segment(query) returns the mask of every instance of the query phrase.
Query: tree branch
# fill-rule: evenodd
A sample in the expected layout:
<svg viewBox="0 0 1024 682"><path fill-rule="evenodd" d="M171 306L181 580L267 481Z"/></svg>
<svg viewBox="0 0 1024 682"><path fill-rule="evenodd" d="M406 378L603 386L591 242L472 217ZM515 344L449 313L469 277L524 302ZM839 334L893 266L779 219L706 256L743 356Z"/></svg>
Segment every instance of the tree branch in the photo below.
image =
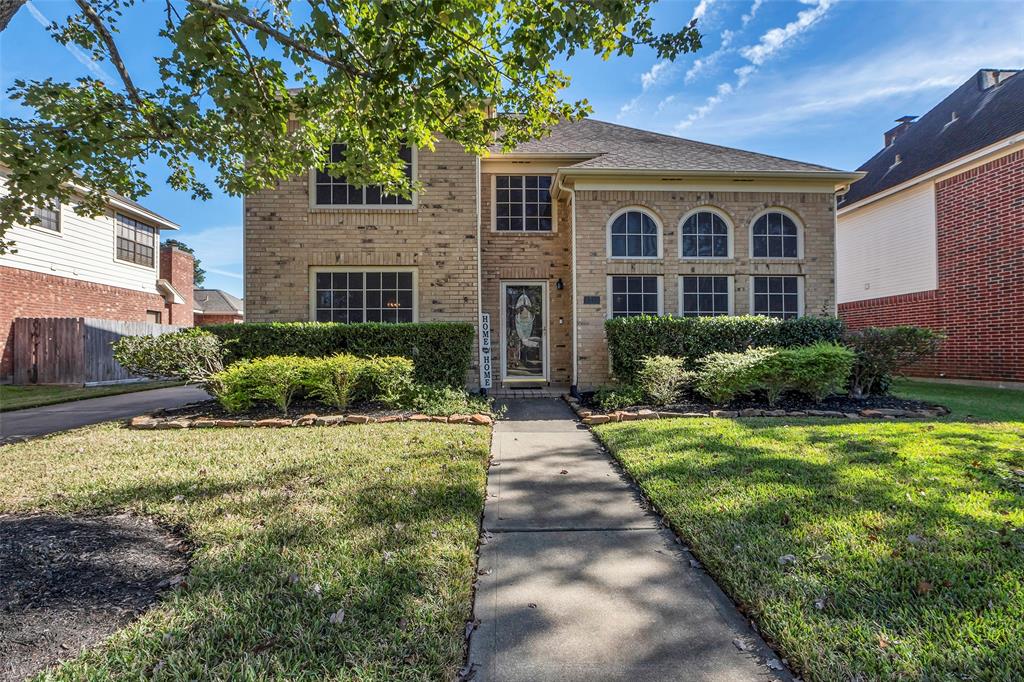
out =
<svg viewBox="0 0 1024 682"><path fill-rule="evenodd" d="M141 112L144 108L144 101L134 83L120 54L112 35L94 8L85 0L75 0L77 4L89 22L99 35L107 49L109 57L124 85L130 99Z"/></svg>

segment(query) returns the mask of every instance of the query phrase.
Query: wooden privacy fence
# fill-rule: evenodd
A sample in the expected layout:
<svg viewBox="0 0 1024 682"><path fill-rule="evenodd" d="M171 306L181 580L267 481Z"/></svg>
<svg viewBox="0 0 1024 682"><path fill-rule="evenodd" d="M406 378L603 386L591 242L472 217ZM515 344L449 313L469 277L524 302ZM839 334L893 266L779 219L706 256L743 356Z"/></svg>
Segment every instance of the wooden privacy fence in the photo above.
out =
<svg viewBox="0 0 1024 682"><path fill-rule="evenodd" d="M76 384L81 385L124 382L139 378L128 372L114 360L112 344L123 336L156 335L179 330L185 327L144 322L109 320L77 317L73 318L18 318L14 320L13 347L13 382L17 385L40 384Z"/></svg>

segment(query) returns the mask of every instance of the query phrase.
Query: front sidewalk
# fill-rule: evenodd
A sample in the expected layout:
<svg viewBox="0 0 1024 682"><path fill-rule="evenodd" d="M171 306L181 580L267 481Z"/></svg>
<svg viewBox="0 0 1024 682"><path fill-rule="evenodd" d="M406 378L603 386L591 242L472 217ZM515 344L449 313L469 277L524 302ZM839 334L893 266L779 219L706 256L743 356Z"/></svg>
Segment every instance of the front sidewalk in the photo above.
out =
<svg viewBox="0 0 1024 682"><path fill-rule="evenodd" d="M507 420L495 424L475 609L479 625L471 638L468 672L474 681L547 680L791 680L787 673L771 670L765 663L781 667L774 655L714 583L651 514L642 509L636 491L617 469L589 432L578 425L568 407L559 400L510 401Z"/></svg>

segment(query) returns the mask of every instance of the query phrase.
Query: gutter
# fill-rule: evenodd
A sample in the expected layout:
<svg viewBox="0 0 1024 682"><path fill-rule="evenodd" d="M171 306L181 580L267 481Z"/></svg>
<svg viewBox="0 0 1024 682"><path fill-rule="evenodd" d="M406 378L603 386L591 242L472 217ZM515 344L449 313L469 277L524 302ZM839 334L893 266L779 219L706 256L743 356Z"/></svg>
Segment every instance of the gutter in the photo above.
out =
<svg viewBox="0 0 1024 682"><path fill-rule="evenodd" d="M572 383L570 387L570 394L574 397L579 397L578 384L578 325L577 302L578 298L577 283L577 250L576 235L577 231L576 208L576 199L575 190L564 185L564 175L559 171L557 179L557 187L562 191L569 193L571 205L571 275L572 301L571 309L572 317Z"/></svg>
<svg viewBox="0 0 1024 682"><path fill-rule="evenodd" d="M860 179L867 174L862 172L828 171L784 171L780 170L766 171L700 170L658 169L615 168L594 168L570 166L559 169L559 174L566 176L617 176L660 177L667 180L690 178L768 179L775 178L832 180L838 183L846 184Z"/></svg>

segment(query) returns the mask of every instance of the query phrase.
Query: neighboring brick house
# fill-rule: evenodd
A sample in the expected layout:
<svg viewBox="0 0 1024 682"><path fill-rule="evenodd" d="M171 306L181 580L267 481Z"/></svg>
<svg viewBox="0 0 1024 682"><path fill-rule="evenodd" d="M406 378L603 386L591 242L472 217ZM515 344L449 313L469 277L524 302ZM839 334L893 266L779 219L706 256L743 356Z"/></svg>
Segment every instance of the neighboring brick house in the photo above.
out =
<svg viewBox="0 0 1024 682"><path fill-rule="evenodd" d="M852 327L910 324L931 327L948 335L938 356L914 369L914 373L934 377L1024 382L1024 77L1019 71L986 69L979 72L921 118L904 117L885 136L885 148L859 168L867 174L841 200L837 227L839 315Z"/></svg>
<svg viewBox="0 0 1024 682"><path fill-rule="evenodd" d="M478 326L482 312L490 317L493 386L552 384L590 388L610 380L604 321L611 316L641 314L768 314L782 316L835 315L834 251L835 193L860 175L587 119L555 126L546 138L479 159L443 138L434 149L406 152L407 172L423 189L409 201L381 195L378 187L357 188L317 170L244 199L246 321L468 321ZM476 368L467 383L480 385Z"/></svg>
<svg viewBox="0 0 1024 682"><path fill-rule="evenodd" d="M243 322L244 312L242 300L225 291L218 289L194 289L194 326L201 326L217 324L238 324Z"/></svg>
<svg viewBox="0 0 1024 682"><path fill-rule="evenodd" d="M160 248L160 230L178 230L176 224L136 203L120 196L110 195L107 212L96 218L79 217L70 205L52 205L36 210L42 222L31 226L15 226L6 234L14 243L14 252L0 255L0 381L7 381L12 375L11 351L13 320L24 317L90 317L114 320L148 321L192 326L192 256L173 247Z"/></svg>

